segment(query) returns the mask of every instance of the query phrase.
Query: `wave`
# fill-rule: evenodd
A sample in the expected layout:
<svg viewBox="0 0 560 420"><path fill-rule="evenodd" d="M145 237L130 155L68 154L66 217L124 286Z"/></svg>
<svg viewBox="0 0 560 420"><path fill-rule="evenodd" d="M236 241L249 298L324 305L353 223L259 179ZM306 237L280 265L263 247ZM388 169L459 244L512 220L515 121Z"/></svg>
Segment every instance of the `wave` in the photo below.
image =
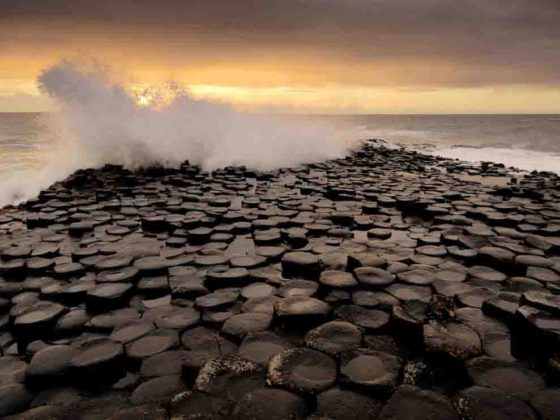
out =
<svg viewBox="0 0 560 420"><path fill-rule="evenodd" d="M46 168L23 181L18 173L0 183L0 205L22 200L35 195L44 187L67 176L76 169L88 167L99 167L105 164L120 164L132 169L155 164L175 166L187 160L207 171L231 165L242 165L259 170L267 170L342 157L352 149L354 143L341 131L306 121L288 121L268 116L241 112L228 105L197 98L172 84L160 89L143 91L140 97L121 84L111 82L107 71L98 66L94 70L86 69L74 62L63 61L43 71L37 81L41 91L48 95L57 106L58 112L48 118L48 133L54 140L50 142Z"/></svg>
<svg viewBox="0 0 560 420"><path fill-rule="evenodd" d="M520 148L480 147L449 146L451 147L439 147L429 153L431 154L448 158L456 159L473 162L488 161L498 163L502 163L507 166L523 170L532 171L534 170L560 173L560 155L556 153L529 150Z"/></svg>

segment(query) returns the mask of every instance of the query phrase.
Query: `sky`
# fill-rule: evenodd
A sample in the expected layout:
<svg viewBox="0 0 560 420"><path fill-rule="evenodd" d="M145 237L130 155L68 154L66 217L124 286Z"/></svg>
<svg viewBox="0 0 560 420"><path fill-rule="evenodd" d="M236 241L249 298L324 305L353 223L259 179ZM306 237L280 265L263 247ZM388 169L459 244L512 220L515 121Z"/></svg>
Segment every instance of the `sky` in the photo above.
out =
<svg viewBox="0 0 560 420"><path fill-rule="evenodd" d="M114 79L133 89L173 81L184 86L197 96L228 102L244 109L285 112L324 113L560 113L560 0L170 0L0 0L0 111L44 111L53 109L52 102L38 90L35 80L41 71L63 59L95 60L110 66Z"/></svg>

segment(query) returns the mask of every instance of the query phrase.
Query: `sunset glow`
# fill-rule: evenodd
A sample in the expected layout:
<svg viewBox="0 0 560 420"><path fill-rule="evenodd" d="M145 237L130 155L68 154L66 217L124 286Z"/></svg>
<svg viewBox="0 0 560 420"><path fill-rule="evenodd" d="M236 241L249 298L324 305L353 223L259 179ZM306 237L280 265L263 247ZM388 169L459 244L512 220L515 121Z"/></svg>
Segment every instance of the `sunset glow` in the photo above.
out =
<svg viewBox="0 0 560 420"><path fill-rule="evenodd" d="M557 76L560 55L557 45L560 8L556 2L545 0L521 0L492 2L472 1L458 7L455 2L375 0L375 7L361 0L345 2L336 0L303 2L292 0L275 5L272 9L263 2L179 2L168 0L157 2L96 2L95 7L87 2L59 2L62 7L44 7L38 2L14 2L0 18L0 111L51 110L54 106L36 89L35 80L41 71L62 59L95 60L109 67L115 80L133 89L139 85L163 85L171 80L197 96L230 103L244 109L280 112L339 113L560 113L560 82ZM138 102L145 106L151 101L142 96Z"/></svg>

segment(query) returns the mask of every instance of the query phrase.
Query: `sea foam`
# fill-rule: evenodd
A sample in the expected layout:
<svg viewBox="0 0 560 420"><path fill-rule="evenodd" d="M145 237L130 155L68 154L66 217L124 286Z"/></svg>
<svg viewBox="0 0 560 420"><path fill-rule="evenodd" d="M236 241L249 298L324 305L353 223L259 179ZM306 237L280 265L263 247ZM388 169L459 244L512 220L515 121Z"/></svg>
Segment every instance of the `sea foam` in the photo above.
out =
<svg viewBox="0 0 560 420"><path fill-rule="evenodd" d="M169 102L146 106L139 105L137 98L122 85L111 83L103 72L84 71L71 62L62 62L43 72L38 80L41 90L50 96L59 107L61 122L70 143L70 147L82 166L96 166L108 163L122 164L131 168L156 163L173 165L185 160L209 170L229 165L245 165L254 169L271 169L344 156L349 146L335 130L302 122L288 122L267 116L240 112L228 105L195 98L180 89Z"/></svg>
<svg viewBox="0 0 560 420"><path fill-rule="evenodd" d="M189 92L171 85L162 97L167 98L147 105L139 103L138 96L124 85L112 82L104 68L88 69L69 61L63 61L41 72L37 82L41 91L50 97L58 109L48 117L50 137L55 138L46 155L46 164L42 170L27 174L22 181L20 173L0 183L0 205L24 200L37 194L41 189L81 168L101 166L105 164L120 164L132 169L155 164L174 166L186 160L206 171L232 165L244 165L252 169L267 170L342 157L353 147L352 142L337 130L301 120L290 120L240 111L229 105L193 97Z"/></svg>

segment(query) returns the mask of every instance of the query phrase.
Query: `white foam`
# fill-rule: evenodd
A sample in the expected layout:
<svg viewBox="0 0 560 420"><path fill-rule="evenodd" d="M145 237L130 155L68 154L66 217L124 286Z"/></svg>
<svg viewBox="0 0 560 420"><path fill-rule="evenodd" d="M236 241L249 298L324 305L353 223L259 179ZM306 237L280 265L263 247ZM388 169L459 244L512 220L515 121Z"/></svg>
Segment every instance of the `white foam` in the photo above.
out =
<svg viewBox="0 0 560 420"><path fill-rule="evenodd" d="M342 157L354 146L350 138L346 139L341 131L301 120L293 121L240 112L228 105L195 98L171 84L162 96L168 101L158 101L152 106L140 106L136 97L122 85L110 82L106 72L86 70L71 62L64 61L42 72L38 80L39 88L50 97L58 107L59 112L49 118L50 135L57 140L52 141L46 167L37 173L27 173L23 181L18 173L0 184L0 205L34 196L43 188L55 181L63 178L78 168L98 167L108 163L119 164L132 168L154 164L176 165L186 160L208 171L230 165L244 165L254 169L267 170Z"/></svg>
<svg viewBox="0 0 560 420"><path fill-rule="evenodd" d="M501 163L507 166L530 171L534 170L543 171L548 171L560 173L560 154L516 148L507 148L485 147L480 148L466 147L441 147L430 151L423 151L433 155L473 162L487 161Z"/></svg>

